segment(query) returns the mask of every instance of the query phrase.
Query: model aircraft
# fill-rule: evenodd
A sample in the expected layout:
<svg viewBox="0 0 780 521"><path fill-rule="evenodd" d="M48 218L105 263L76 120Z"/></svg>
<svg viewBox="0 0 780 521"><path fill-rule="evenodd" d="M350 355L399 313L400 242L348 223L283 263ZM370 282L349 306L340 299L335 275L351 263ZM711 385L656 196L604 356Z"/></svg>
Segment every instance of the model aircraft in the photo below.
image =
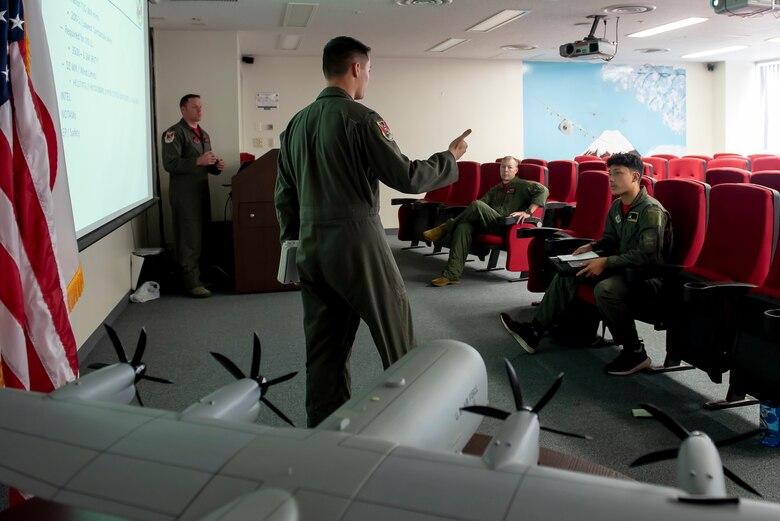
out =
<svg viewBox="0 0 780 521"><path fill-rule="evenodd" d="M271 382L278 383L291 375L269 380L260 376L260 354L257 340L249 377L225 359L219 362L239 378L180 414L114 402L132 400L134 387L145 371L138 350L129 361L123 350L118 364L107 366L49 394L0 389L0 482L54 502L132 519L233 521L250 520L543 520L573 518L598 521L613 519L717 520L780 519L780 505L749 499L726 498L720 461L714 443L704 436L679 430L697 449L679 451L679 467L703 474L704 481L717 481L720 485L700 487L692 479L680 479L680 488L664 487L538 466L539 413L560 385L560 378L534 407L525 406L511 363L506 366L518 410L509 414L487 406L487 373L481 357L472 347L453 340L432 341L410 352L313 430L251 424ZM480 413L504 419L503 427L482 458L459 453L481 423Z"/></svg>

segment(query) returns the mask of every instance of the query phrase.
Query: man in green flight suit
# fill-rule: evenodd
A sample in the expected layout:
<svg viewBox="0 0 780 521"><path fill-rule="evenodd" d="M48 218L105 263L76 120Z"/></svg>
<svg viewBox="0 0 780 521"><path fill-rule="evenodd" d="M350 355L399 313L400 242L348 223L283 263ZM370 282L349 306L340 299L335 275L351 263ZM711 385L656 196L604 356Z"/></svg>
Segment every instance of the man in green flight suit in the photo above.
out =
<svg viewBox="0 0 780 521"><path fill-rule="evenodd" d="M660 292L661 284L660 278L629 284L624 277L625 268L647 266L664 263L664 257L671 248L672 234L671 219L668 213L658 201L648 195L646 189L639 184L644 168L641 158L635 153L613 154L607 161L611 192L616 198L607 215L602 239L591 242L576 249L574 255L601 250L603 256L583 261L583 268L574 276L555 275L530 323L518 323L505 313L500 316L503 326L527 352L534 353L541 337L565 315L575 298L580 284L595 282L594 297L600 316L612 334L616 344L624 346L618 357L604 367L608 374L621 376L632 374L650 366L651 362L638 335L631 307Z"/></svg>
<svg viewBox="0 0 780 521"><path fill-rule="evenodd" d="M181 271L182 282L185 290L192 296L198 298L209 297L211 293L203 286L200 275L200 265L204 234L211 220L211 209L208 179L208 174L219 174L224 168L224 161L218 158L211 149L210 136L199 125L202 115L202 103L199 95L187 94L180 99L181 120L163 133L162 138L163 167L170 173L169 197L172 210L172 220L177 263Z"/></svg>
<svg viewBox="0 0 780 521"><path fill-rule="evenodd" d="M477 230L493 234L500 234L499 218L508 216L515 217L520 222L531 216L535 210L545 204L549 193L548 189L539 183L517 178L518 160L510 155L502 158L500 171L501 183L491 187L483 197L471 203L459 216L423 233L424 238L431 242L437 242L451 232L452 238L447 265L441 276L432 280L431 285L439 287L458 283L471 246L473 234Z"/></svg>
<svg viewBox="0 0 780 521"><path fill-rule="evenodd" d="M437 153L426 160L411 161L401 153L385 120L374 111L355 101L363 98L369 80L370 48L353 38L340 36L327 43L323 52L323 72L328 84L314 102L295 115L281 136L275 200L282 241L299 239L296 258L302 292L307 359L306 404L309 427L314 427L350 398L349 357L360 318L367 323L385 369L413 348L415 343L410 307L403 281L392 256L379 215L379 182L405 193L425 192L454 182L458 175L456 161L466 152L469 129L451 143L447 151Z"/></svg>

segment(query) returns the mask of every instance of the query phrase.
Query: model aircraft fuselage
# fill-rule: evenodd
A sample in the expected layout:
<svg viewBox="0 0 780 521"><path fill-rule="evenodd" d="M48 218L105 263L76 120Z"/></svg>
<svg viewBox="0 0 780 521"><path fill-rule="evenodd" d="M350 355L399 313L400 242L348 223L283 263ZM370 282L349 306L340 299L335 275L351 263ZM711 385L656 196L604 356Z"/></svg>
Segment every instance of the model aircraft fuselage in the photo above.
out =
<svg viewBox="0 0 780 521"><path fill-rule="evenodd" d="M465 406L487 403L485 366L475 350L456 341L436 341L414 350L315 429L277 428L192 414L177 413L72 397L0 389L0 481L45 499L132 519L285 520L543 520L571 518L599 521L610 519L719 520L780 519L780 505L747 499L721 504L690 503L691 491L570 472L536 465L539 422L531 410L523 409L509 415L491 447L482 458L458 453L478 427L481 417L460 410ZM709 449L689 453L707 454Z"/></svg>

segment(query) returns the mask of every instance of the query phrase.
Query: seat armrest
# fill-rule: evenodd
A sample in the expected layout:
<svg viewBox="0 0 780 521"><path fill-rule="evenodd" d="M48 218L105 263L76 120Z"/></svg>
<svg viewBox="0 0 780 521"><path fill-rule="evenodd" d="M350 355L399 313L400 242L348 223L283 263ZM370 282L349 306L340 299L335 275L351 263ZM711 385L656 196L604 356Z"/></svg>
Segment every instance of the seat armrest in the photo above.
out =
<svg viewBox="0 0 780 521"><path fill-rule="evenodd" d="M456 217L466 209L466 206L442 205L437 208L437 214L442 216L451 217Z"/></svg>
<svg viewBox="0 0 780 521"><path fill-rule="evenodd" d="M546 211L548 209L554 209L552 210L559 209L569 207L573 207L575 206L571 203L565 202L551 202L547 201L544 207Z"/></svg>
<svg viewBox="0 0 780 521"><path fill-rule="evenodd" d="M764 312L764 329L766 333L775 338L780 338L780 309L772 309Z"/></svg>
<svg viewBox="0 0 780 521"><path fill-rule="evenodd" d="M581 246L592 241L592 239L584 238L577 238L565 236L559 237L552 237L545 241L545 251L548 256L556 256L569 254Z"/></svg>
<svg viewBox="0 0 780 521"><path fill-rule="evenodd" d="M664 278L674 276L680 273L687 266L676 264L659 264L657 265L625 268L624 277L628 283L636 283L655 278Z"/></svg>
<svg viewBox="0 0 780 521"><path fill-rule="evenodd" d="M411 202L412 207L416 209L419 208L426 207L431 208L435 208L440 206L444 204L440 202L421 199L419 200L415 200Z"/></svg>
<svg viewBox="0 0 780 521"><path fill-rule="evenodd" d="M391 205L399 205L412 203L418 201L419 201L419 199L411 198L394 198L392 199L391 200Z"/></svg>
<svg viewBox="0 0 780 521"><path fill-rule="evenodd" d="M533 225L539 227L541 226L541 220L537 218L533 217L529 217L524 220L523 223L519 223L516 217L507 216L498 218L498 224L505 226L512 226L518 224L526 224Z"/></svg>
<svg viewBox="0 0 780 521"><path fill-rule="evenodd" d="M715 300L713 299L735 298L743 295L757 286L750 284L734 282L688 282L683 285L683 301L687 303L700 303Z"/></svg>
<svg viewBox="0 0 780 521"><path fill-rule="evenodd" d="M549 227L538 227L536 228L519 228L517 231L517 238L534 238L536 237L549 238L558 233L561 237L569 237L565 234L563 234L559 228Z"/></svg>

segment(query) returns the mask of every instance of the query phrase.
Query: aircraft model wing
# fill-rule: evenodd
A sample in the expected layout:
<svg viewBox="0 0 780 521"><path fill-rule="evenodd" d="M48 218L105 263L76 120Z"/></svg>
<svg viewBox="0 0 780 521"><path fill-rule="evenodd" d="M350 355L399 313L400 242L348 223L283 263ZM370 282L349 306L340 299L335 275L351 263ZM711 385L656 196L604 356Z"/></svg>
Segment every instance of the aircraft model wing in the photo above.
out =
<svg viewBox="0 0 780 521"><path fill-rule="evenodd" d="M0 389L0 482L58 503L137 520L278 521L311 520L363 521L486 521L577 519L581 521L603 521L615 519L682 521L780 520L780 505L746 499L723 505L703 505L679 500L688 493L679 489L582 474L517 462L492 468L485 459L452 452L453 442L443 443L444 448L409 446L376 436L326 429L273 428L236 421L188 418L182 414L83 399L61 398L37 393ZM345 426L371 423L351 413ZM388 422L388 408L366 417ZM407 400L403 395L377 394L381 399Z"/></svg>

